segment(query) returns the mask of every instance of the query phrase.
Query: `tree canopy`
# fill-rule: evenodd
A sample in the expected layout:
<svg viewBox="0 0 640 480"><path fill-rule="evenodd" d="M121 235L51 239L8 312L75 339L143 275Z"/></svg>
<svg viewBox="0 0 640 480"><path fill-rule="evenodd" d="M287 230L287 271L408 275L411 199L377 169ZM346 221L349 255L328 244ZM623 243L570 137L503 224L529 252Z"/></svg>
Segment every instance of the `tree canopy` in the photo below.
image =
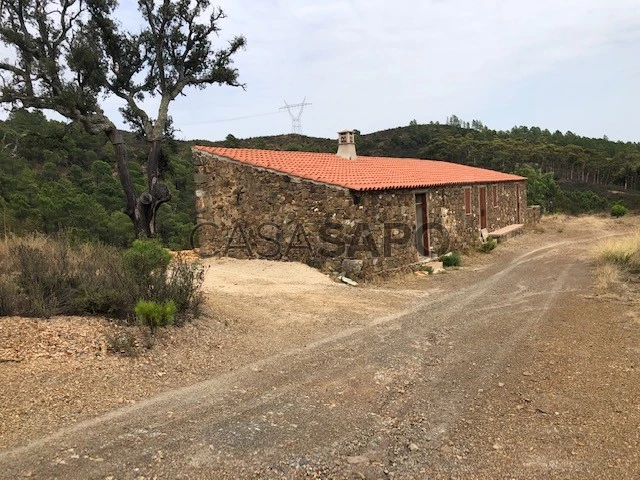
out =
<svg viewBox="0 0 640 480"><path fill-rule="evenodd" d="M219 8L211 8L209 0L161 0L138 0L138 9L144 22L138 31L126 31L117 20L118 6L116 0L0 0L0 41L12 50L13 60L0 61L0 102L15 109L33 108L53 111L80 125L90 134L104 133L113 146L115 161L126 204L124 211L134 223L136 235L144 232L149 236L156 235L156 217L159 207L171 199L170 189L161 180L160 164L163 140L172 127L169 112L170 104L189 87L202 88L212 84L241 86L231 57L247 43L242 35L234 37L222 48L215 48L213 40L217 37L224 14ZM147 185L140 189L134 184L127 160L123 136L99 104L105 96L117 96L126 103L122 111L125 120L136 127L148 144L146 167ZM143 108L144 99L157 98L158 110L152 115Z"/></svg>
<svg viewBox="0 0 640 480"><path fill-rule="evenodd" d="M79 240L98 240L118 246L129 246L134 238L130 219L122 212L121 185L114 175L112 166L113 148L105 137L87 134L80 126L67 126L60 122L46 119L42 113L19 110L11 113L8 120L0 123L0 138L9 144L9 148L0 148L0 234L24 234L36 231L51 234L63 229ZM177 249L189 248L189 234L195 222L195 190L189 145L175 144L166 153L170 160L164 179L172 190L171 208L164 208L159 211L157 230L158 235L165 245ZM147 157L145 142L137 141L134 135L124 132L127 143L127 153L132 181L137 189L145 189L146 177L143 165Z"/></svg>

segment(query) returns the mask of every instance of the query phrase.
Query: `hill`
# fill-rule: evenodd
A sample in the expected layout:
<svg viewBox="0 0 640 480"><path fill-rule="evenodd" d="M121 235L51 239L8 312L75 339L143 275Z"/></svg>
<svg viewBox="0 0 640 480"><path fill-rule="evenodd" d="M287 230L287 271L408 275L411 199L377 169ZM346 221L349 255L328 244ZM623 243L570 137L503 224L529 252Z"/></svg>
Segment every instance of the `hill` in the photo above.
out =
<svg viewBox="0 0 640 480"><path fill-rule="evenodd" d="M551 132L535 127L515 127L509 131L490 130L476 120L469 125L453 116L446 125L434 123L422 125L413 122L408 126L362 135L357 132L357 148L360 155L429 158L524 174L530 178L530 202L542 204L547 210L558 209L574 213L605 210L613 203L622 201L633 209L640 209L640 144L582 137L571 133ZM0 234L23 234L35 231L50 234L65 229L81 240L97 239L115 245L129 245L134 237L130 219L122 212L124 202L121 188L114 171L112 147L100 136L87 135L84 131L47 118L40 112L16 111L5 121L0 122ZM171 205L161 208L158 221L159 235L167 246L177 249L188 248L190 232L195 222L195 191L190 147L194 144L217 145L236 147L324 152L336 152L336 140L298 135L283 135L242 139L229 135L222 143L202 140L188 142L170 141L166 143L166 157L161 169L173 195ZM126 134L129 163L138 192L145 189L146 144L130 133Z"/></svg>
<svg viewBox="0 0 640 480"><path fill-rule="evenodd" d="M491 130L478 121L470 123L463 122L453 116L446 125L434 123L420 125L414 122L410 125L362 135L357 132L356 143L358 155L406 157L440 160L493 169L509 173L518 172L529 177L533 174L546 174L559 184L559 193L547 192L547 196L558 195L557 199L537 198L530 199L549 209L556 208L572 213L606 210L612 203L623 202L633 209L640 209L640 199L638 195L640 186L640 143L610 141L606 137L601 139L580 136L570 132L552 132L535 127L515 127L508 131ZM290 134L277 136L239 139L230 134L223 142L193 142L233 147L293 150L323 152L336 152L336 140Z"/></svg>
<svg viewBox="0 0 640 480"><path fill-rule="evenodd" d="M114 171L113 148L103 136L89 135L79 128L69 127L63 123L47 119L41 112L16 111L5 121L0 123L0 234L14 233L19 235L35 231L51 234L64 229L79 240L97 239L111 244L126 246L133 240L133 227L131 221L123 212L124 198L120 184ZM172 201L170 207L162 207L158 222L159 233L165 244L173 248L186 248L195 217L195 192L189 145L169 141L166 151L166 160L162 166L163 174L172 192ZM146 176L143 166L146 160L146 144L127 132L126 139L128 159L134 183L139 192L146 190Z"/></svg>
<svg viewBox="0 0 640 480"><path fill-rule="evenodd" d="M406 157L441 160L511 172L520 165L527 164L539 169L544 173L552 172L559 181L578 182L590 185L616 185L624 189L637 189L640 185L640 143L610 141L606 138L600 139L579 136L569 132L552 132L535 127L515 127L509 131L490 130L477 121L478 126L474 128L453 124L442 125L435 123L421 125L415 124L362 135L358 131L356 141L358 153L362 155ZM231 147L256 148L329 152L336 151L336 140L291 134L285 135L239 139L230 134L224 142L200 142Z"/></svg>

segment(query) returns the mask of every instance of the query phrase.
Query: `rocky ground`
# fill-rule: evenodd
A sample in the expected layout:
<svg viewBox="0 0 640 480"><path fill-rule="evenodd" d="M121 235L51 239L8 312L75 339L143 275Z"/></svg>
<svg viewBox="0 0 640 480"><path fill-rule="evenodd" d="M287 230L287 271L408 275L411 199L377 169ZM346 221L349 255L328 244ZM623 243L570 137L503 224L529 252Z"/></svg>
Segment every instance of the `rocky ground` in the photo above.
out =
<svg viewBox="0 0 640 480"><path fill-rule="evenodd" d="M302 347L310 341L403 307L425 293L420 289L396 288L382 296L376 287L357 289L336 283L326 276L302 264L221 259L206 261L205 291L206 307L202 317L182 327L172 327L160 331L151 350L144 348L145 339L137 327L118 325L108 319L85 317L54 317L46 320L15 317L0 318L0 381L4 387L0 391L0 449L22 444L61 428L175 388L190 385L238 368L250 362L293 347ZM113 338L131 338L139 345L134 351L113 352Z"/></svg>
<svg viewBox="0 0 640 480"><path fill-rule="evenodd" d="M0 320L0 376L5 386L0 393L0 478L84 478L636 478L640 473L640 423L638 363L640 332L633 297L620 298L595 288L600 273L591 260L591 248L598 238L637 229L635 219L567 218L548 218L539 229L509 241L490 254L465 257L466 266L442 275L404 277L358 289L335 284L300 264L280 273L273 264L223 262L217 266L218 277L208 276L209 315L186 326L165 331L154 348L130 359L106 351L105 336L113 332L113 325L101 319L59 318L46 321L9 318Z"/></svg>

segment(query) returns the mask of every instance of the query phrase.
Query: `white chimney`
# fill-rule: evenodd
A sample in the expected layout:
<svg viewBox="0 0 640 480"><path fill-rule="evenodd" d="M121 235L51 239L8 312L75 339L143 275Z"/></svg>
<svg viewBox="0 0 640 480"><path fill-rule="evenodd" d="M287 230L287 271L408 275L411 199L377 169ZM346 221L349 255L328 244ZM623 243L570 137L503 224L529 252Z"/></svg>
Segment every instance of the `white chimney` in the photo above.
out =
<svg viewBox="0 0 640 480"><path fill-rule="evenodd" d="M356 152L354 130L345 130L338 132L339 136L338 145L337 155L343 158L351 160L356 160L357 158Z"/></svg>

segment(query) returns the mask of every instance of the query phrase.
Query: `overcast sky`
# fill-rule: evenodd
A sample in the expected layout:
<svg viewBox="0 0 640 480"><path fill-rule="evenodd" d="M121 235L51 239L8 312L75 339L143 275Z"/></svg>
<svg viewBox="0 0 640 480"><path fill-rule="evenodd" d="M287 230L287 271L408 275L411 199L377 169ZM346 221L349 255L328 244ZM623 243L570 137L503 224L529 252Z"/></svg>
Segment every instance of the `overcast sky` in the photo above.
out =
<svg viewBox="0 0 640 480"><path fill-rule="evenodd" d="M278 112L285 100L290 103L310 102L302 117L303 134L333 138L341 128L358 128L363 134L407 124L414 118L420 123L443 121L453 113L465 120L479 119L493 129L508 129L515 125L526 125L614 139L640 141L640 0L427 0L423 1L339 0L220 0L228 17L221 25L220 44L236 33L247 36L247 49L237 55L235 64L247 89L214 86L202 91L192 90L175 102L171 110L181 138L219 140L230 134L242 137L290 133L291 121L286 112L238 120L231 119ZM134 14L133 1L123 0L122 5ZM117 117L116 103L110 101L107 110Z"/></svg>

